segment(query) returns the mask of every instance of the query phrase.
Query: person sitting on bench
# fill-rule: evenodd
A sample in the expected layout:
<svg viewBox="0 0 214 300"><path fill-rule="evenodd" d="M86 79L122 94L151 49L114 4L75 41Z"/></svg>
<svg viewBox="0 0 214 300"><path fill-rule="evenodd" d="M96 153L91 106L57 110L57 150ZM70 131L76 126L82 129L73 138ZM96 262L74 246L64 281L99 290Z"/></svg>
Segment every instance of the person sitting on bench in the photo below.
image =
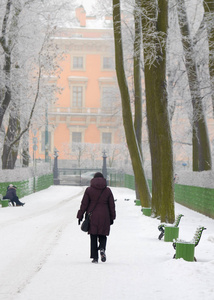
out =
<svg viewBox="0 0 214 300"><path fill-rule="evenodd" d="M16 186L15 186L12 184L11 184L7 187L7 190L6 195L2 198L5 199L9 199L13 206L15 206L14 204L15 202L16 206L24 206L24 204L26 204L21 202L16 194Z"/></svg>

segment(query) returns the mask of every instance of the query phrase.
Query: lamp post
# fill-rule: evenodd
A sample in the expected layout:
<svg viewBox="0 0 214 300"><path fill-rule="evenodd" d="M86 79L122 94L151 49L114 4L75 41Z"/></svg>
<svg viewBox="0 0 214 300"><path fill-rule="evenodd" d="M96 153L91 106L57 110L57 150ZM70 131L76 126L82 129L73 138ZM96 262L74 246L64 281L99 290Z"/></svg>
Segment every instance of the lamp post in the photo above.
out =
<svg viewBox="0 0 214 300"><path fill-rule="evenodd" d="M107 179L107 173L106 160L107 158L105 150L103 152L103 160L102 173L105 179Z"/></svg>
<svg viewBox="0 0 214 300"><path fill-rule="evenodd" d="M60 181L58 177L58 160L57 160L59 155L58 154L59 151L55 148L54 153L54 162L53 173L54 185L59 185L60 183Z"/></svg>
<svg viewBox="0 0 214 300"><path fill-rule="evenodd" d="M45 117L45 162L49 162L49 142L48 138L49 140L48 133L48 109L46 104Z"/></svg>
<svg viewBox="0 0 214 300"><path fill-rule="evenodd" d="M33 168L34 172L33 183L33 192L37 191L36 190L36 186L35 188L36 182L35 184L36 168L36 160L35 162L36 156L36 151L38 147L37 144L38 141L36 136L37 132L37 131L35 128L33 131Z"/></svg>

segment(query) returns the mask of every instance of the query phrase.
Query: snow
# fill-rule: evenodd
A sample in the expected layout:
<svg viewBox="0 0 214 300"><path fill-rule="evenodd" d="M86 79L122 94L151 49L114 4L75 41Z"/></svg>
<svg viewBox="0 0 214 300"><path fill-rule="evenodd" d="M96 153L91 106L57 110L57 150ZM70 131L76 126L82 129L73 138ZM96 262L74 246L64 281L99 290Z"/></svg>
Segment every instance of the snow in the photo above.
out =
<svg viewBox="0 0 214 300"><path fill-rule="evenodd" d="M87 0L82 0L80 1L86 11L87 15L91 13L93 13L93 5L97 4L96 3L96 0L89 0L91 1Z"/></svg>
<svg viewBox="0 0 214 300"><path fill-rule="evenodd" d="M26 203L24 207L12 207L0 208L0 238L1 242L0 269L0 300L7 300L72 300L110 300L130 299L141 300L192 299L196 300L203 299L214 300L214 288L213 284L214 272L214 220L175 203L176 215L181 213L185 216L180 220L179 231L179 238L187 241L191 240L198 226L204 226L208 229L203 232L200 243L195 249L195 256L198 262L188 262L181 259L172 259L175 252L170 241L158 240L159 232L157 228L160 223L157 219L142 215L141 208L134 205L135 195L134 191L124 188L112 188L116 201L117 218L111 228L111 232L107 242L107 259L105 263L92 264L89 255L89 236L80 230L76 217L85 187L57 186L52 186L47 189L25 197L20 200Z"/></svg>
<svg viewBox="0 0 214 300"><path fill-rule="evenodd" d="M177 174L177 181L176 181L178 184L194 186L202 187L207 188L214 188L214 172L212 171L192 172L194 171L188 170L184 170L186 171L178 171Z"/></svg>
<svg viewBox="0 0 214 300"><path fill-rule="evenodd" d="M178 169L179 170L175 170L176 178L176 183L183 185L195 186L199 187L208 188L214 189L214 172L213 170L209 171L193 172L192 170L188 169L184 170ZM151 169L147 169L146 172L147 177L148 179L152 179L152 174Z"/></svg>

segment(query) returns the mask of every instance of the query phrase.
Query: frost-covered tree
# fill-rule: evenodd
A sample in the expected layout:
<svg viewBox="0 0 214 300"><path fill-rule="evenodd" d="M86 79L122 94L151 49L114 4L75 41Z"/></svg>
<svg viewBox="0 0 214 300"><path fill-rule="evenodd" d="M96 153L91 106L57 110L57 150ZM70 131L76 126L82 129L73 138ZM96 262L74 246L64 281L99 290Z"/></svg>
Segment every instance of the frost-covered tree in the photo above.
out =
<svg viewBox="0 0 214 300"><path fill-rule="evenodd" d="M149 140L151 156L152 170L152 208L155 215L160 217L162 221L172 223L174 222L174 200L173 177L173 157L171 131L169 119L168 106L168 100L166 74L166 50L168 30L168 1L149 1L141 0L142 30L144 58L146 102L147 119Z"/></svg>
<svg viewBox="0 0 214 300"><path fill-rule="evenodd" d="M130 156L135 177L135 180L138 188L139 196L142 206L148 207L150 205L151 199L150 193L144 170L142 157L140 149L138 143L134 126L132 116L131 104L130 99L130 93L125 71L124 60L123 41L122 34L121 21L121 17L120 0L113 0L113 15L115 50L115 58L116 70L119 88L120 89L122 108L123 124L125 132L126 140L130 154Z"/></svg>
<svg viewBox="0 0 214 300"><path fill-rule="evenodd" d="M212 160L211 155L210 144L207 127L201 91L199 74L195 50L189 24L186 8L185 1L183 0L177 0L178 21L179 23L181 33L185 62L190 92L193 111L192 120L192 146L193 152L192 156L193 162L193 171L197 171L212 170Z"/></svg>
<svg viewBox="0 0 214 300"><path fill-rule="evenodd" d="M14 168L19 146L19 142L22 136L27 133L32 123L32 119L36 117L41 119L41 111L44 111L49 101L55 99L55 92L57 88L54 82L52 85L46 83L53 77L57 77L59 73L59 67L57 63L58 49L52 42L51 37L56 27L62 19L65 21L63 11L68 12L67 0L59 2L53 0L48 2L31 0L6 0L1 4L0 23L1 32L0 41L0 64L1 68L0 103L0 125L3 132L7 131L4 138L4 142L2 158L2 168ZM24 149L25 157L28 146L28 142L25 142L26 149ZM68 9L72 9L70 1ZM67 21L70 16L66 15Z"/></svg>
<svg viewBox="0 0 214 300"><path fill-rule="evenodd" d="M203 1L204 11L204 21L207 32L208 41L209 47L209 67L210 83L211 95L212 99L213 117L214 119L214 0L205 0Z"/></svg>

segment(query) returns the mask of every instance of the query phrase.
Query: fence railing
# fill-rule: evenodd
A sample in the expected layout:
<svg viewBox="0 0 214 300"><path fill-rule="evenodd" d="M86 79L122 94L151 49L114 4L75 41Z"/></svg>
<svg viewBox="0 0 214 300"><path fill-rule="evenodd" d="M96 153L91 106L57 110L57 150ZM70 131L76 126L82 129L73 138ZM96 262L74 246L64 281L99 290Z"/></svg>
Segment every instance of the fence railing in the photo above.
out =
<svg viewBox="0 0 214 300"><path fill-rule="evenodd" d="M17 194L19 198L32 194L33 192L37 192L41 190L45 189L53 185L53 174L51 173L49 174L48 174L40 176L31 177L25 180L17 181L12 181L13 186L14 184L17 188ZM5 195L8 186L11 182L4 182L0 183L0 194Z"/></svg>
<svg viewBox="0 0 214 300"><path fill-rule="evenodd" d="M54 107L49 110L49 115L54 114L78 114L91 115L95 115L106 114L111 115L115 114L115 108L113 107L107 107L95 108L77 107Z"/></svg>
<svg viewBox="0 0 214 300"><path fill-rule="evenodd" d="M175 184L175 201L191 209L203 214L212 218L214 218L214 189L200 187L194 186L189 186L185 185Z"/></svg>

